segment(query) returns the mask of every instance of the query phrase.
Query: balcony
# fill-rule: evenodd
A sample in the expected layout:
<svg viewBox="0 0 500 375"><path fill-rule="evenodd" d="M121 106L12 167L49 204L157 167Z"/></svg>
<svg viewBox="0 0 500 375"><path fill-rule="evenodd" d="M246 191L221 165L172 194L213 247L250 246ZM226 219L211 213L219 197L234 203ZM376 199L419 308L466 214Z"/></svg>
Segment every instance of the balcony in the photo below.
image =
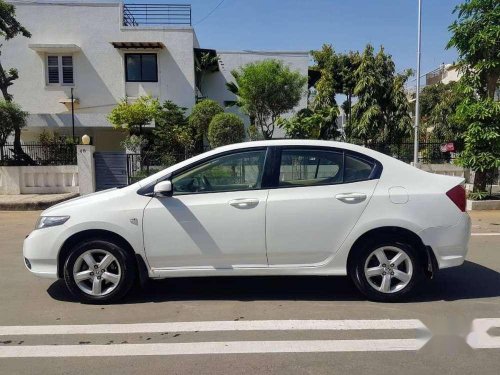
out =
<svg viewBox="0 0 500 375"><path fill-rule="evenodd" d="M191 5L187 4L141 4L127 3L123 5L123 26L130 26L134 27L147 26L191 26Z"/></svg>

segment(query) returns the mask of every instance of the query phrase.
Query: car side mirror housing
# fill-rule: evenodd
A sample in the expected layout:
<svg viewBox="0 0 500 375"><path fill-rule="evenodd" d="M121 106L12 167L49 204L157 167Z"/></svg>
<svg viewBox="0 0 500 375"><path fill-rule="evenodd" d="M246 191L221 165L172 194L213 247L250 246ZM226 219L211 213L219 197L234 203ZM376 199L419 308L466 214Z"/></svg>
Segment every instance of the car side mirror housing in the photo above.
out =
<svg viewBox="0 0 500 375"><path fill-rule="evenodd" d="M154 186L154 195L156 196L165 197L169 197L173 195L173 186L171 181L170 180L166 180L158 183Z"/></svg>

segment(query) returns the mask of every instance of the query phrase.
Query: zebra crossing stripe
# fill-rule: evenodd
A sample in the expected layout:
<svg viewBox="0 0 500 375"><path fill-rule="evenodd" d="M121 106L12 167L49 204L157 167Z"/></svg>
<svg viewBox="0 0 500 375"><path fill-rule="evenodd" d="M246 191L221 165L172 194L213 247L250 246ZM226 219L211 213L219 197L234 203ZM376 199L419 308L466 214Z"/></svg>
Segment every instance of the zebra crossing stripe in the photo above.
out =
<svg viewBox="0 0 500 375"><path fill-rule="evenodd" d="M488 317L483 319L475 319L472 324L472 330L467 337L466 341L471 347L476 349L489 348L500 348L500 336L492 336L487 332L492 328L500 328L500 318L489 319Z"/></svg>
<svg viewBox="0 0 500 375"><path fill-rule="evenodd" d="M91 345L53 345L0 347L0 358L13 357L19 358L30 357L61 357L118 356L183 355L206 354L239 354L262 353L301 353L324 352L362 352L415 351L421 348L428 341L424 339L371 339L369 340L309 340L287 341L237 341L215 342L171 343L141 344Z"/></svg>
<svg viewBox="0 0 500 375"><path fill-rule="evenodd" d="M413 319L405 320L269 320L247 321L207 321L152 323L122 324L71 325L14 326L0 326L0 336L27 335L58 335L81 334L123 334L169 332L193 332L230 331L262 331L301 330L405 330L413 329L427 330L426 326L419 320Z"/></svg>
<svg viewBox="0 0 500 375"><path fill-rule="evenodd" d="M102 345L24 345L0 346L0 357L22 358L27 357L59 357L126 356L216 354L279 353L344 352L415 351L423 347L430 337L430 332L420 320L407 319L405 320L287 320L176 322L125 324L69 325L27 326L0 326L0 335L5 336L104 334L123 334L169 332L277 331L308 331L389 330L413 330L415 338L391 339L323 340L253 341L229 341L177 343L124 344Z"/></svg>

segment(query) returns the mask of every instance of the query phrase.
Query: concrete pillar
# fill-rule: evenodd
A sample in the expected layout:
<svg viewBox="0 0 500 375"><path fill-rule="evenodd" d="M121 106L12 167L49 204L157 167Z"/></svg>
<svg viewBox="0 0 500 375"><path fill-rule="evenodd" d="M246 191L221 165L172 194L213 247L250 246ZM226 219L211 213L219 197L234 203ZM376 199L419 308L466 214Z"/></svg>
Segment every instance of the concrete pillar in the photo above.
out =
<svg viewBox="0 0 500 375"><path fill-rule="evenodd" d="M16 195L21 194L21 179L23 178L21 170L21 167L11 166L6 167L0 167L0 194L5 194Z"/></svg>
<svg viewBox="0 0 500 375"><path fill-rule="evenodd" d="M95 175L95 168L94 159L93 155L95 151L95 146L89 145L77 145L77 160L79 180L79 191L80 195L84 195L89 194L95 192L96 188Z"/></svg>

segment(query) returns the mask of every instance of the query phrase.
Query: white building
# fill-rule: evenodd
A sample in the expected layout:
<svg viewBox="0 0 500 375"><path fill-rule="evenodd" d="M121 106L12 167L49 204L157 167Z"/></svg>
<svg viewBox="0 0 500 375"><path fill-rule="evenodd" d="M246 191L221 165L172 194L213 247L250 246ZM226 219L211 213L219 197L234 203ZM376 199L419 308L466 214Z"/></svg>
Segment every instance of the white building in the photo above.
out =
<svg viewBox="0 0 500 375"><path fill-rule="evenodd" d="M421 80L420 85L420 90L423 90L424 87L440 83L446 84L458 81L461 76L461 72L457 69L455 65L451 64L445 64L443 63L437 68L420 76ZM405 88L409 101L411 102L415 101L416 93L416 77L408 82ZM424 78L424 81L421 79Z"/></svg>
<svg viewBox="0 0 500 375"><path fill-rule="evenodd" d="M443 63L440 67L432 71L425 74L425 84L426 86L434 84L439 83L447 84L451 82L455 82L459 80L461 76L461 74L455 66L451 64L445 64Z"/></svg>
<svg viewBox="0 0 500 375"><path fill-rule="evenodd" d="M71 136L73 121L76 136L87 134L91 136L98 151L118 150L124 134L113 129L106 119L107 115L121 98L133 99L146 94L190 108L195 104L197 95L215 99L221 103L235 98L225 87L225 83L232 79L231 70L249 62L270 58L280 59L304 75L308 73L309 54L305 52L225 52L201 49L191 22L191 9L189 5L125 5L119 0L84 1L80 0L7 0L16 6L16 17L32 34L31 38L18 37L3 42L1 60L5 69L16 67L20 77L8 91L14 95L14 100L30 113L29 123L22 133L22 141L36 141L41 131L45 129ZM201 94L197 88L196 65L202 52L220 55L220 61L216 71L205 76ZM71 92L73 88L74 117L71 113ZM306 95L297 108L306 107Z"/></svg>

